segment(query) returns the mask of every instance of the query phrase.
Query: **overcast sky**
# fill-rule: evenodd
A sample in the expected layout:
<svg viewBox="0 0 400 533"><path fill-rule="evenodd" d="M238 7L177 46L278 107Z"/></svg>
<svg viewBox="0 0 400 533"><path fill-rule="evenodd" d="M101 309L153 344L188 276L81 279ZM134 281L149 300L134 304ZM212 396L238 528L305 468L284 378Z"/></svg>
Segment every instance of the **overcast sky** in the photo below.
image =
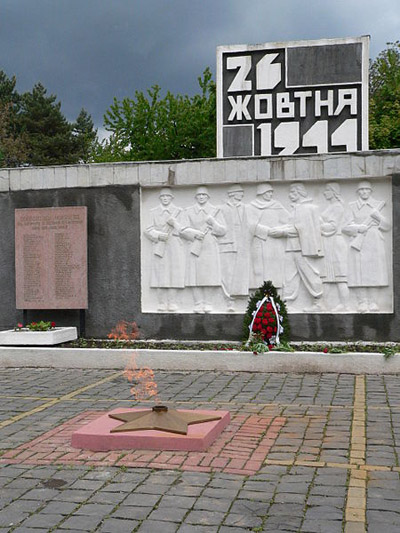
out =
<svg viewBox="0 0 400 533"><path fill-rule="evenodd" d="M83 106L91 114L97 127L102 128L104 113L114 98L133 97L135 89L145 90L154 84L159 84L163 90L192 95L198 90L197 78L208 65L215 75L215 52L218 45L263 43L275 41L345 37L371 36L370 57L375 58L388 42L400 39L400 0L263 0L0 0L0 68L10 76L16 75L19 92L30 90L36 82L41 81L51 94L56 94L62 105L62 110L69 120L74 120Z"/></svg>

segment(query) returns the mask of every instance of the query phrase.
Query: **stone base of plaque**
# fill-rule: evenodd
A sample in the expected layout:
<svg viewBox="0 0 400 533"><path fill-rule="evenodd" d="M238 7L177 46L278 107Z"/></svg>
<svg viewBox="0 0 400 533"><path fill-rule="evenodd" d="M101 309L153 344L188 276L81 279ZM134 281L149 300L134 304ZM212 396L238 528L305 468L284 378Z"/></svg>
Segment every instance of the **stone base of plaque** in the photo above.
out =
<svg viewBox="0 0 400 533"><path fill-rule="evenodd" d="M23 329L18 331L12 330L0 331L0 346L7 345L25 346L40 345L54 345L70 341L77 339L77 327L61 327L46 331L32 331Z"/></svg>

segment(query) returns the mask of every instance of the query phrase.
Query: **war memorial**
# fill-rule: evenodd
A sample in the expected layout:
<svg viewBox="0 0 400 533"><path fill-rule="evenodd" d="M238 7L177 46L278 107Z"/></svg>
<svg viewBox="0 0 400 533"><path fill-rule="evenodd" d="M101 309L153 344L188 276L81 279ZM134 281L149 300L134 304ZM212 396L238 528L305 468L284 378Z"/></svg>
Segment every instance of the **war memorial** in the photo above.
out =
<svg viewBox="0 0 400 533"><path fill-rule="evenodd" d="M220 47L217 52L218 125L218 158L206 160L102 164L0 170L1 268L3 294L0 304L0 329L12 328L23 317L43 317L63 325L83 326L88 337L104 338L119 320L136 321L144 338L239 340L242 319L250 294L269 279L287 304L294 340L400 340L395 281L398 267L397 212L400 153L394 150L368 152L368 37L351 39Z"/></svg>
<svg viewBox="0 0 400 533"><path fill-rule="evenodd" d="M0 337L0 531L70 531L152 533L231 533L289 531L307 533L399 532L400 355L385 360L383 353L288 352L226 351L216 349L215 341L240 341L246 307L267 284L271 291L256 305L263 317L280 316L279 302L285 302L293 341L376 343L400 340L399 257L400 150L368 151L368 37L221 47L217 50L218 152L216 159L0 169L0 330L11 338ZM142 339L212 341L208 350L110 349L41 346L69 341L51 336L79 328L82 338L105 339L120 321L137 322ZM58 324L49 331L23 331L31 319Z"/></svg>

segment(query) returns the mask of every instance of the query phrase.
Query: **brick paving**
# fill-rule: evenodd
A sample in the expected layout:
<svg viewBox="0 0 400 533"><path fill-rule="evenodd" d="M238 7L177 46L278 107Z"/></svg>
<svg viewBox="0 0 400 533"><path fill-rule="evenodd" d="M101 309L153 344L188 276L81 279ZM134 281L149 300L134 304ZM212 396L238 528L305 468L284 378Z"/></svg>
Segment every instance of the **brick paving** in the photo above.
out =
<svg viewBox="0 0 400 533"><path fill-rule="evenodd" d="M230 410L233 421L206 452L146 452L137 450L97 453L71 449L69 440L72 430L88 419L116 407L145 406L148 402L135 402L130 398L129 385L120 372L91 370L57 370L5 369L0 371L0 531L31 532L48 531L65 532L125 532L234 533L276 531L357 533L363 531L400 532L400 381L397 376L358 376L334 374L271 374L240 372L156 372L160 400L172 407Z"/></svg>

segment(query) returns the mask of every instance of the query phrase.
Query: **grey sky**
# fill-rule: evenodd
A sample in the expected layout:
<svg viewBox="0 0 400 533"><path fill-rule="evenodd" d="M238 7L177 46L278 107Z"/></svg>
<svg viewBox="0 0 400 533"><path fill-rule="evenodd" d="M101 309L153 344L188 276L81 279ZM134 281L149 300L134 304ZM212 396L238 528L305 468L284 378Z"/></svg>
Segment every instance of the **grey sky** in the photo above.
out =
<svg viewBox="0 0 400 533"><path fill-rule="evenodd" d="M16 74L19 91L30 90L38 80L61 101L63 113L72 121L83 107L91 114L97 127L102 127L104 113L115 97L133 96L135 89L144 90L157 83L165 90L193 95L198 89L197 78L208 65L215 74L215 46L222 44L253 44L274 41L345 37L371 35L370 57L374 58L387 44L400 38L400 0L274 0L0 0L0 67L10 76Z"/></svg>

